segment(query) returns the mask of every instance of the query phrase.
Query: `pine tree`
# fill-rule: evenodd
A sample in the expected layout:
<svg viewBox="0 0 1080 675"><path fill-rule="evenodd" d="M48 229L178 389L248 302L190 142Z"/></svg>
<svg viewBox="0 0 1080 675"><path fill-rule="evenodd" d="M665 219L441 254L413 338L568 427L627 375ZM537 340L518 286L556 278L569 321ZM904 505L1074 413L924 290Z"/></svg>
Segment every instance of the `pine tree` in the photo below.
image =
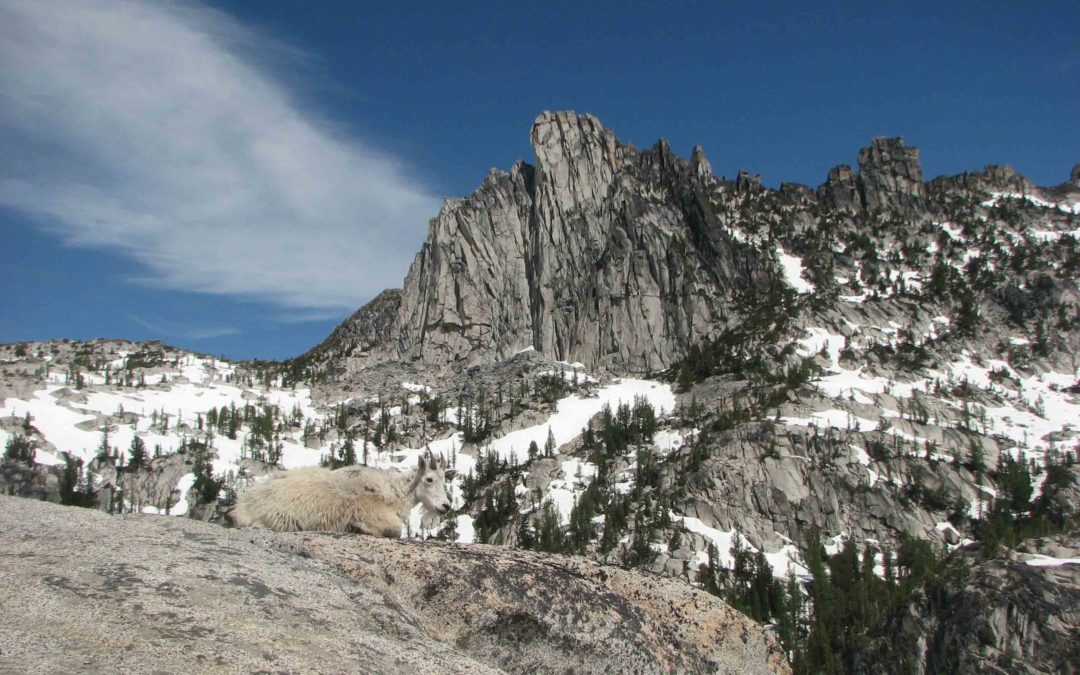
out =
<svg viewBox="0 0 1080 675"><path fill-rule="evenodd" d="M136 471L145 465L147 460L147 455L145 441L137 435L134 435L129 449L129 455L127 467L129 471Z"/></svg>
<svg viewBox="0 0 1080 675"><path fill-rule="evenodd" d="M717 596L721 596L721 590L719 582L719 569L718 552L714 543L709 542L707 549L707 562L702 564L699 568L697 576L697 580L704 590L709 593Z"/></svg>
<svg viewBox="0 0 1080 675"><path fill-rule="evenodd" d="M802 641L805 628L805 621L802 591L793 571L789 571L782 606L776 617L777 632L789 660L794 663Z"/></svg>
<svg viewBox="0 0 1080 675"><path fill-rule="evenodd" d="M108 425L102 428L102 434L98 449L98 459L103 460L107 460L111 453Z"/></svg>
<svg viewBox="0 0 1080 675"><path fill-rule="evenodd" d="M536 538L531 524L530 519L527 515L522 515L519 519L516 539L517 547L525 549L530 549L534 546Z"/></svg>
<svg viewBox="0 0 1080 675"><path fill-rule="evenodd" d="M352 433L347 433L341 447L340 461L342 466L351 466L356 464L356 456Z"/></svg>
<svg viewBox="0 0 1080 675"><path fill-rule="evenodd" d="M214 477L212 471L212 465L210 457L211 449L204 444L192 441L189 446L194 453L192 471L196 477L190 492L195 495L195 504L209 504L216 501L223 485L223 481Z"/></svg>
<svg viewBox="0 0 1080 675"><path fill-rule="evenodd" d="M544 502L537 527L537 540L535 544L535 549L541 551L555 553L563 552L563 539L559 516L552 502Z"/></svg>
<svg viewBox="0 0 1080 675"><path fill-rule="evenodd" d="M83 461L66 452L62 452L62 456L65 461L64 470L60 480L59 491L62 504L67 505L94 508L98 503L98 493L96 492L92 476L83 470Z"/></svg>
<svg viewBox="0 0 1080 675"><path fill-rule="evenodd" d="M459 538L459 534L457 526L457 518L453 517L447 517L442 527L436 535L435 538L442 541L457 542Z"/></svg>
<svg viewBox="0 0 1080 675"><path fill-rule="evenodd" d="M36 454L36 442L19 433L11 435L5 445L4 459L8 460L23 463L29 466L33 466Z"/></svg>
<svg viewBox="0 0 1080 675"><path fill-rule="evenodd" d="M668 547L669 551L673 553L682 548L682 529L679 527L674 527L671 539L669 540Z"/></svg>
<svg viewBox="0 0 1080 675"><path fill-rule="evenodd" d="M544 448L544 457L554 457L556 448L556 441L551 427L549 425L547 439Z"/></svg>

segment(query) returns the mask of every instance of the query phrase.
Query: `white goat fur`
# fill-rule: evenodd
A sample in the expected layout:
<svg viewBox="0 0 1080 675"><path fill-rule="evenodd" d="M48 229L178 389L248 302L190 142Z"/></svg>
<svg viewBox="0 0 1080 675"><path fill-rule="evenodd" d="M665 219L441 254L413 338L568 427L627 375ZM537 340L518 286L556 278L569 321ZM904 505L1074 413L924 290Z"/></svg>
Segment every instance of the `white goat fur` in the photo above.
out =
<svg viewBox="0 0 1080 675"><path fill-rule="evenodd" d="M449 507L444 484L444 465L433 460L428 465L422 457L416 472L388 471L362 466L344 467L333 471L323 468L296 469L278 474L265 482L249 489L240 496L232 515L234 523L240 527L261 527L279 531L317 530L322 531L357 532L384 537L399 538L412 506L421 503L432 516L441 505ZM446 478L452 478L452 471L446 471Z"/></svg>

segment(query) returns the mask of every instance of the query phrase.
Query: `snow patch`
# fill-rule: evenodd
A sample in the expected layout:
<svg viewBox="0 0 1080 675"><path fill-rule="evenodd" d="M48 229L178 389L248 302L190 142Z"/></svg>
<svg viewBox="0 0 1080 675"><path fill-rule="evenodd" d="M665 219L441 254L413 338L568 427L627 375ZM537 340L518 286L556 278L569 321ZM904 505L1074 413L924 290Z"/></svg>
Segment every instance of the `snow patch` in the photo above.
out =
<svg viewBox="0 0 1080 675"><path fill-rule="evenodd" d="M1024 561L1028 566L1045 567L1056 567L1071 564L1080 564L1080 558L1056 558L1040 554L1028 554L1029 557Z"/></svg>
<svg viewBox="0 0 1080 675"><path fill-rule="evenodd" d="M776 252L779 259L786 283L799 293L809 293L814 291L814 285L803 279L804 267L801 258L788 254L778 246Z"/></svg>

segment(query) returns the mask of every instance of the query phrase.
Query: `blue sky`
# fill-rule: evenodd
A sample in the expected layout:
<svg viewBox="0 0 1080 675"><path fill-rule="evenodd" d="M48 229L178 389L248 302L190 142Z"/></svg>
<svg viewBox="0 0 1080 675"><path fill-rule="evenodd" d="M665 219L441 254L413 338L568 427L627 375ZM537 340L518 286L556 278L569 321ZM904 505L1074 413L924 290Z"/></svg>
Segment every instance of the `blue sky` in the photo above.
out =
<svg viewBox="0 0 1080 675"><path fill-rule="evenodd" d="M854 164L858 150L876 135L902 135L920 150L928 178L1005 162L1044 186L1063 182L1080 154L1080 3L398 3L132 2L128 0L9 0L0 7L0 290L0 342L67 337L151 339L234 358L283 358L301 353L383 287L398 286L443 197L471 193L491 167L507 168L518 158L532 159L527 134L537 112L564 108L593 113L623 139L644 148L663 135L683 156L700 143L721 176L747 168L774 186L784 179L817 186L836 163Z"/></svg>

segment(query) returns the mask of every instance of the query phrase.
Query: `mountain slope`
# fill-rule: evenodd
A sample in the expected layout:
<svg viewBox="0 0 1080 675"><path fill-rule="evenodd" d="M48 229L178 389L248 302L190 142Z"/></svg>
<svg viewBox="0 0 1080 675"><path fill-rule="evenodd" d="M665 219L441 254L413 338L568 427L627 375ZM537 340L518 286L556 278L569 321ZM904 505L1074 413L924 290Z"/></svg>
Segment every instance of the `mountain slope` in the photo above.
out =
<svg viewBox="0 0 1080 675"><path fill-rule="evenodd" d="M234 492L274 466L361 463L405 469L427 451L446 457L464 477L450 489L455 512L441 524L411 518L409 534L570 553L658 572L715 592L780 632L789 654L807 673L814 623L797 616L798 598L813 599L828 579L890 599L892 615L862 620L870 643L838 643L853 631L838 628L824 654L844 654L850 670L862 658L903 659L916 670L939 657L1004 661L1015 635L1026 663L1052 671L1059 636L1000 621L978 643L956 637L955 625L972 625L972 616L944 614L930 599L963 596L960 567L979 549L989 558L1028 539L1077 527L1080 492L1080 167L1060 186L1040 188L1005 166L924 182L916 151L897 139L876 139L858 155L858 169L839 165L818 189L787 183L773 191L745 171L732 180L714 177L701 149L681 160L662 142L642 153L620 142L591 116L545 112L532 129L537 162L490 174L474 195L444 204L400 291L387 290L306 354L285 364L230 364L161 347L103 342L0 346L0 442L28 437L49 469L8 460L0 484L55 499L68 451L83 459L100 508L221 516ZM1071 558L1056 558L1066 590L1020 612L1072 624ZM117 455L138 437L162 448L162 456L134 469ZM886 642L898 624L920 646L889 657ZM938 636L953 645L939 654L923 646ZM1039 566L1041 558L1029 552L1009 564ZM939 561L948 575L923 577ZM96 450L107 430L112 453ZM1035 578L1023 566L1008 578Z"/></svg>
<svg viewBox="0 0 1080 675"><path fill-rule="evenodd" d="M564 112L539 115L530 134L537 164L518 163L507 173L493 171L470 198L448 200L430 225L428 238L410 269L392 323L384 300L378 299L378 330L370 328L372 309L358 314L337 330L337 353L370 352L360 366L391 357L430 366L457 368L504 359L531 345L552 358L619 373L655 372L671 366L691 348L748 318L747 295L768 293L777 283L796 291L815 314L861 312L866 299L903 326L919 320L905 299L931 315L1005 313L1021 326L1033 319L1044 333L1053 318L1058 325L1077 317L1076 275L1080 171L1059 187L1041 190L1006 167L989 167L986 172L923 182L917 151L897 139L879 138L859 153L859 171L839 165L816 191L789 182L771 191L743 171L735 181L716 178L699 147L688 161L675 156L664 141L642 152L620 142L592 116ZM325 350L308 355L307 361L327 366ZM912 328L924 333L928 324L924 319Z"/></svg>

